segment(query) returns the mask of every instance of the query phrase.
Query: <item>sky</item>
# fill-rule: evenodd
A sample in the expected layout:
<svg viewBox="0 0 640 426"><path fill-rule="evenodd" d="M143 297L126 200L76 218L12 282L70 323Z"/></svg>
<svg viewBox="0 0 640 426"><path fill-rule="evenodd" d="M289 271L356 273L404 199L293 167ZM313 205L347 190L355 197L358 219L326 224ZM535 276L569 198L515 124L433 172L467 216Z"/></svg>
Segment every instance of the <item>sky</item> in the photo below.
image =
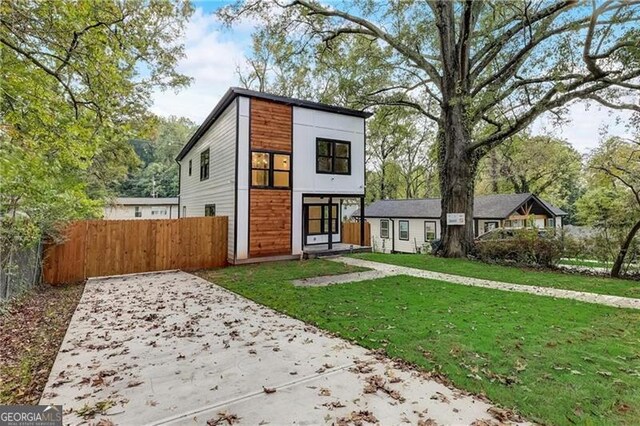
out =
<svg viewBox="0 0 640 426"><path fill-rule="evenodd" d="M254 28L252 22L244 22L232 29L223 29L213 13L228 2L220 0L194 1L195 12L187 26L184 38L186 56L178 63L178 71L193 78L191 86L178 92L170 91L154 93L152 111L161 116L175 115L187 117L199 124L203 121L229 87L239 85L237 69L243 66L245 55L251 52L251 34ZM584 104L575 104L569 107L568 123L558 126L553 125L552 116L548 114L538 119L532 126L532 132L550 134L568 140L579 152L586 153L591 149L596 147L605 130L611 135L628 136L624 123L631 113L617 111L613 114L610 110L593 105L589 108Z"/></svg>

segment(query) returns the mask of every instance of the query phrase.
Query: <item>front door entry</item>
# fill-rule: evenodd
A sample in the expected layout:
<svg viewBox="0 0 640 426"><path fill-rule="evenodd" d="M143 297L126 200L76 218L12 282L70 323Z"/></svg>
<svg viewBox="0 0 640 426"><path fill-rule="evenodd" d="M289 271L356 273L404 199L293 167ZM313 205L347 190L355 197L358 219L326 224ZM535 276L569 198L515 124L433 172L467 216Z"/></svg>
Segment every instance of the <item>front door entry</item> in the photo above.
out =
<svg viewBox="0 0 640 426"><path fill-rule="evenodd" d="M305 244L322 243L326 243L329 230L329 204L304 204L304 232ZM334 235L339 234L339 224L340 222L338 204L332 204L332 209L331 213L332 219L332 224L331 228ZM339 242L337 238L333 242Z"/></svg>

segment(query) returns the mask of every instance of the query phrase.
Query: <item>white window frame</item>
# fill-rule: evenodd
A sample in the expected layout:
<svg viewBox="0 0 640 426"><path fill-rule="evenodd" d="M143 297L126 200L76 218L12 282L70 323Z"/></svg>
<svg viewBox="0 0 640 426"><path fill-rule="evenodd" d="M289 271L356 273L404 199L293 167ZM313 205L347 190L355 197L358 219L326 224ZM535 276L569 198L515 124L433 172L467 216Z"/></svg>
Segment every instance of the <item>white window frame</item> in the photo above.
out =
<svg viewBox="0 0 640 426"><path fill-rule="evenodd" d="M424 241L426 242L433 241L437 239L437 226L436 221L428 220L424 222ZM433 238L431 239L427 238L427 224L433 224Z"/></svg>
<svg viewBox="0 0 640 426"><path fill-rule="evenodd" d="M409 241L410 237L410 225L409 220L400 220L398 221L399 225L398 224L399 232L399 240L405 241ZM401 237L403 233L402 228L402 224L406 222L407 227L406 232L406 238Z"/></svg>
<svg viewBox="0 0 640 426"><path fill-rule="evenodd" d="M380 222L380 238L383 239L388 239L389 237L390 222L389 219L381 219ZM386 224L386 230L383 226L383 223ZM385 232L383 234L383 231L387 231Z"/></svg>

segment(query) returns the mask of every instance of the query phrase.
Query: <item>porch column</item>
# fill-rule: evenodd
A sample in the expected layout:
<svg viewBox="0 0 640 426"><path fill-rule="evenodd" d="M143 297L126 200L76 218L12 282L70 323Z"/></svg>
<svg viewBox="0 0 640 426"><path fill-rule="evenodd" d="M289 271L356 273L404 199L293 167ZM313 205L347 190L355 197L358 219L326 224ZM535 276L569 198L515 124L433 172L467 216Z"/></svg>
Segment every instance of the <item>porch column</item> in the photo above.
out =
<svg viewBox="0 0 640 426"><path fill-rule="evenodd" d="M361 211L360 220L360 246L364 246L365 244L365 216L364 212L365 208L365 203L364 196L363 196L361 197L360 198L360 213Z"/></svg>
<svg viewBox="0 0 640 426"><path fill-rule="evenodd" d="M329 224L328 228L328 250L332 250L332 226L333 222L332 213L332 197L329 197L328 202L329 206L328 211L328 220Z"/></svg>

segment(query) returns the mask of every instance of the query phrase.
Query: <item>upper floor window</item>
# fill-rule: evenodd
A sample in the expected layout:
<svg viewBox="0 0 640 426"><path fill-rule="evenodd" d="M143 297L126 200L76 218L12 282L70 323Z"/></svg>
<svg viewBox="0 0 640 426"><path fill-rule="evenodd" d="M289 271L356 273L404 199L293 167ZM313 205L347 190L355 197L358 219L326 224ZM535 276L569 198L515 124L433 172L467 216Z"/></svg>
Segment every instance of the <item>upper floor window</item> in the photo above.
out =
<svg viewBox="0 0 640 426"><path fill-rule="evenodd" d="M349 175L351 172L351 161L350 157L351 153L351 146L350 142L346 141L317 138L316 143L316 173L339 174Z"/></svg>
<svg viewBox="0 0 640 426"><path fill-rule="evenodd" d="M210 149L208 148L200 154L200 181L205 180L209 178L210 155Z"/></svg>
<svg viewBox="0 0 640 426"><path fill-rule="evenodd" d="M553 218L547 218L546 221L546 227L550 228L554 228L555 226L555 219Z"/></svg>
<svg viewBox="0 0 640 426"><path fill-rule="evenodd" d="M251 161L251 184L253 187L266 188L290 188L291 174L290 154L286 154L270 152L253 151Z"/></svg>

